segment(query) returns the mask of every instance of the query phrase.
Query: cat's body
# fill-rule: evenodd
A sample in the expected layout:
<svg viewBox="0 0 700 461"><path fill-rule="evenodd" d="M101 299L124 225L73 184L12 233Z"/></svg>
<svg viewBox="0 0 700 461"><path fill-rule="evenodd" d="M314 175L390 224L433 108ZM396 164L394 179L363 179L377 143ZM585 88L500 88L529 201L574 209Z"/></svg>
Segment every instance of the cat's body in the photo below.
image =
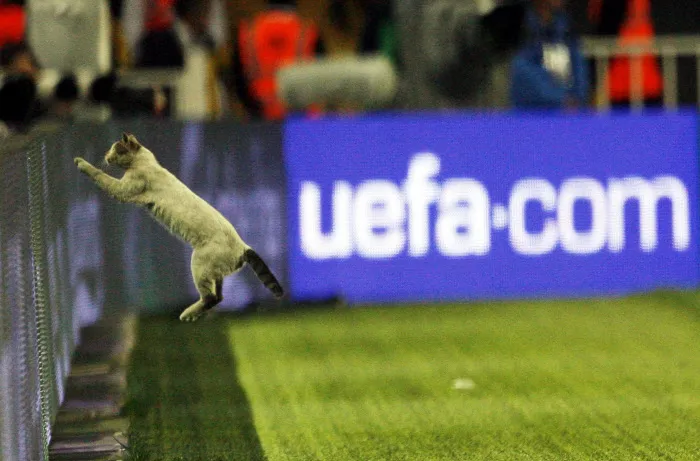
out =
<svg viewBox="0 0 700 461"><path fill-rule="evenodd" d="M181 313L180 320L195 320L203 313L221 302L223 278L239 270L248 263L268 289L277 297L282 297L282 288L263 260L242 240L231 223L212 206L194 193L176 177L158 163L152 152L140 145L133 136L125 134L122 140L114 144L105 156L105 162L125 168L126 172L121 179L113 178L80 158L75 159L78 168L92 179L100 188L119 201L138 205L147 209L153 217L172 233L193 247L191 266L193 278L201 299Z"/></svg>

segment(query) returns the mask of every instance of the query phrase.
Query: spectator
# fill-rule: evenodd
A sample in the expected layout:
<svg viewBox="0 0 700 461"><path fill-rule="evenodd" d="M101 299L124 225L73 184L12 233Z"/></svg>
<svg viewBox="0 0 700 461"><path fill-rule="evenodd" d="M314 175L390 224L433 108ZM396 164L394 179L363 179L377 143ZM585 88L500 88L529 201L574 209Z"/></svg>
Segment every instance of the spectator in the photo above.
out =
<svg viewBox="0 0 700 461"><path fill-rule="evenodd" d="M627 0L588 0L587 12L588 19L593 27L592 33L596 35L609 36L617 36L624 21L627 9Z"/></svg>
<svg viewBox="0 0 700 461"><path fill-rule="evenodd" d="M61 120L72 120L74 115L73 112L79 97L79 90L75 76L71 75L67 75L62 78L55 87L49 110L49 117Z"/></svg>
<svg viewBox="0 0 700 461"><path fill-rule="evenodd" d="M123 24L123 20L124 0L110 0L109 3L111 20L112 46L112 57L113 67L120 68L129 68L133 67L133 58L132 51L127 40Z"/></svg>
<svg viewBox="0 0 700 461"><path fill-rule="evenodd" d="M268 120L279 120L286 116L287 111L277 95L275 76L276 71L283 66L292 63L312 59L326 53L316 24L302 19L296 10L296 1L273 0L268 2L268 8L250 21L243 21L239 27L239 33L234 42L234 68L235 88L238 96L252 118L262 118Z"/></svg>
<svg viewBox="0 0 700 461"><path fill-rule="evenodd" d="M28 46L24 42L7 44L0 50L0 66L4 72L10 75L16 75L20 74L28 77L35 81L37 80L39 73L39 67L34 55Z"/></svg>
<svg viewBox="0 0 700 461"><path fill-rule="evenodd" d="M206 48L210 53L214 53L217 46L210 30L209 13L212 4L205 0L175 0L175 10L177 18L176 25L176 31L181 42L185 46L192 44L197 44Z"/></svg>
<svg viewBox="0 0 700 461"><path fill-rule="evenodd" d="M94 103L100 105L106 105L111 109L114 116L118 118L123 118L143 116L166 115L169 108L161 90L157 89L132 89L118 86L118 80L116 74L111 73L106 75L101 76L94 80L90 88L89 99Z"/></svg>
<svg viewBox="0 0 700 461"><path fill-rule="evenodd" d="M4 83L0 89L0 120L12 131L23 131L28 128L37 115L37 101L36 96L37 90L36 85L32 78L26 75L16 74L5 79Z"/></svg>
<svg viewBox="0 0 700 461"><path fill-rule="evenodd" d="M550 109L577 108L587 105L589 89L588 78L585 62L563 6L563 0L534 0L526 16L526 42L513 59L512 68L511 101L515 108L546 108Z"/></svg>
<svg viewBox="0 0 700 461"><path fill-rule="evenodd" d="M220 0L176 0L175 5L176 16L175 29L185 51L185 66L183 79L187 82L190 89L187 95L179 93L177 105L187 111L190 117L218 118L228 111L228 100L222 78L222 63L230 62L230 58L222 60L220 53L224 47L220 45L226 42L222 19L224 13Z"/></svg>
<svg viewBox="0 0 700 461"><path fill-rule="evenodd" d="M22 130L27 128L31 122L42 115L44 109L37 97L37 81L39 74L39 67L33 54L27 45L22 43L6 44L2 49L0 55L0 66L7 77L0 91L0 119L8 125L12 130Z"/></svg>
<svg viewBox="0 0 700 461"><path fill-rule="evenodd" d="M110 19L107 1L28 0L27 29L27 39L34 53L43 67L70 73L78 69L93 69L97 72L106 72L112 67L110 47Z"/></svg>
<svg viewBox="0 0 700 461"><path fill-rule="evenodd" d="M9 43L18 43L23 41L25 32L26 22L26 18L23 6L24 1L12 0L0 0L0 48Z"/></svg>
<svg viewBox="0 0 700 461"><path fill-rule="evenodd" d="M638 96L645 106L660 106L663 102L663 90L664 84L658 59L650 53L645 53L640 56L631 57L626 55L616 56L610 59L605 82L599 82L598 103L609 102L604 99L606 96L615 108L629 108L634 98L634 81L638 82L641 92ZM654 36L654 28L651 15L651 5L649 0L592 0L589 6L589 16L597 27L597 31L602 34L613 34L618 35L619 44L625 46L643 46L651 44ZM642 75L630 77L631 71L639 69Z"/></svg>
<svg viewBox="0 0 700 461"><path fill-rule="evenodd" d="M153 0L147 4L145 31L137 46L137 52L136 67L169 68L173 67L180 68L184 66L184 56L183 45L175 29L173 8L174 0Z"/></svg>
<svg viewBox="0 0 700 461"><path fill-rule="evenodd" d="M351 23L348 11L349 1L347 0L330 0L327 7L327 15L330 21L330 24L342 31L347 32L350 28Z"/></svg>
<svg viewBox="0 0 700 461"><path fill-rule="evenodd" d="M368 2L365 7L365 20L363 25L359 47L360 54L381 53L393 63L397 64L397 51L396 28L393 20L392 5L391 0L378 0Z"/></svg>
<svg viewBox="0 0 700 461"><path fill-rule="evenodd" d="M393 12L396 35L399 78L398 106L405 109L474 108L491 108L506 107L508 103L509 68L510 58L515 45L519 45L525 8L520 0L403 0L393 2Z"/></svg>

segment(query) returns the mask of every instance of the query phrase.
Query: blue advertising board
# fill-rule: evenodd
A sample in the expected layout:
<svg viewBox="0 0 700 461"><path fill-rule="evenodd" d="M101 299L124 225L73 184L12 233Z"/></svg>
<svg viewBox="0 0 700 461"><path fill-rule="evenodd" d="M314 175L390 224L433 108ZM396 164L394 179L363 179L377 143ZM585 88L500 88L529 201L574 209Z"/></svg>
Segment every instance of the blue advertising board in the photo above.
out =
<svg viewBox="0 0 700 461"><path fill-rule="evenodd" d="M354 303L616 295L659 288L695 287L699 279L698 243L698 125L694 113L631 115L450 114L393 115L308 121L292 120L285 126L285 150L288 181L288 208L289 273L292 295L299 300L339 295Z"/></svg>

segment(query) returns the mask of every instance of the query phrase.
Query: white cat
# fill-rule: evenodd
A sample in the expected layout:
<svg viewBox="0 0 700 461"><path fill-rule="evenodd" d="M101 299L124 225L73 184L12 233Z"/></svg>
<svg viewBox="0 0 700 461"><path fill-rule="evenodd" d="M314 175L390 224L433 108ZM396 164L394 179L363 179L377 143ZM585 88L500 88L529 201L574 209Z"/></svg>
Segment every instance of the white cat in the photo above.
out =
<svg viewBox="0 0 700 461"><path fill-rule="evenodd" d="M133 135L124 133L121 140L113 144L105 156L105 163L123 168L126 172L121 179L115 178L98 169L80 157L73 159L79 170L89 176L99 188L120 202L135 204L145 208L172 233L192 246L191 270L196 288L201 298L181 313L180 321L195 321L205 312L222 301L223 278L241 269L245 262L249 264L263 284L278 298L283 297L283 289L264 261L243 241L229 221L207 202L195 194L173 175L159 164L152 152L140 144Z"/></svg>

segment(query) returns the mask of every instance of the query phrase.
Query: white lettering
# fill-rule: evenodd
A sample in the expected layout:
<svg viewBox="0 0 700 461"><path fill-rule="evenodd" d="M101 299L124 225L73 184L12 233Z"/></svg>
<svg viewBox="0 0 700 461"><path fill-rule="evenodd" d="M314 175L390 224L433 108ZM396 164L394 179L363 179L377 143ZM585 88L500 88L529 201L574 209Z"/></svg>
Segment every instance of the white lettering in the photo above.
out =
<svg viewBox="0 0 700 461"><path fill-rule="evenodd" d="M301 250L311 259L349 258L352 253L351 223L352 187L349 183L342 181L335 182L333 190L332 207L332 229L328 234L324 234L322 230L321 197L320 187L313 182L305 181L301 184L299 203Z"/></svg>
<svg viewBox="0 0 700 461"><path fill-rule="evenodd" d="M490 218L490 205L488 193L483 185L478 181L467 179L451 179L446 181L442 189L439 204L439 214L436 225L436 240L437 246L441 253L447 256L455 257L473 255L486 255L490 250L491 245Z"/></svg>
<svg viewBox="0 0 700 461"><path fill-rule="evenodd" d="M412 257L424 257L433 248L446 257L483 256L491 251L492 233L507 228L511 247L516 253L527 256L548 255L559 246L564 253L583 255L596 254L606 249L614 254L625 249L627 226L625 212L631 202L638 204L640 249L645 252L653 252L659 245L659 207L662 200L670 204L673 249L680 252L688 249L691 241L689 192L681 180L671 176L662 176L652 179L637 177L611 178L606 185L593 178L576 177L563 180L559 191L548 179L530 178L517 181L512 188L507 206L497 204L492 207L490 194L483 183L471 178L448 178L439 183L437 179L441 166L440 157L428 152L418 154L410 159L405 180L400 184L385 179L371 179L354 186L346 181L337 181L332 185L330 215L324 220L320 185L307 181L301 182L299 197L299 226L301 249L308 258L321 260L350 258L354 253L363 258L378 259L392 258L404 253ZM590 224L577 221L577 206L590 207ZM324 232L324 221L330 230Z"/></svg>
<svg viewBox="0 0 700 461"><path fill-rule="evenodd" d="M528 202L538 202L542 207L543 211L551 212L555 211L557 203L557 193L551 183L543 179L526 179L517 182L512 189L510 197L509 222L510 240L511 244L516 251L524 255L535 256L545 254L553 251L557 244L558 238L557 224L554 218L546 218L541 233L529 233L526 228L526 218L525 207Z"/></svg>
<svg viewBox="0 0 700 461"><path fill-rule="evenodd" d="M408 220L409 254L413 256L425 256L428 252L430 245L430 219L429 206L438 199L440 192L440 186L431 179L440 172L440 159L433 153L420 153L412 157L409 164L407 177L404 183L404 189L408 207Z"/></svg>
<svg viewBox="0 0 700 461"><path fill-rule="evenodd" d="M564 251L574 254L591 254L599 252L605 245L607 234L606 224L607 216L607 204L606 193L602 184L592 178L573 178L563 182L559 195L557 214L561 245ZM575 225L574 206L577 201L585 201L590 203L591 209L591 229L586 231L577 230Z"/></svg>
<svg viewBox="0 0 700 461"><path fill-rule="evenodd" d="M389 258L398 255L403 249L405 245L405 236L403 228L405 220L405 205L401 191L397 185L389 181L378 181L366 181L356 188L354 203L354 226L357 249L359 255L369 258Z"/></svg>
<svg viewBox="0 0 700 461"><path fill-rule="evenodd" d="M654 251L658 244L658 225L657 212L658 202L664 198L670 200L672 207L673 248L680 252L687 249L690 243L689 204L688 192L684 184L676 177L662 176L651 181L638 177L630 177L622 179L610 179L608 185L608 200L610 208L609 217L609 228L608 249L613 252L621 252L625 246L625 205L632 200L638 201L639 209L639 228L641 249L646 252Z"/></svg>

